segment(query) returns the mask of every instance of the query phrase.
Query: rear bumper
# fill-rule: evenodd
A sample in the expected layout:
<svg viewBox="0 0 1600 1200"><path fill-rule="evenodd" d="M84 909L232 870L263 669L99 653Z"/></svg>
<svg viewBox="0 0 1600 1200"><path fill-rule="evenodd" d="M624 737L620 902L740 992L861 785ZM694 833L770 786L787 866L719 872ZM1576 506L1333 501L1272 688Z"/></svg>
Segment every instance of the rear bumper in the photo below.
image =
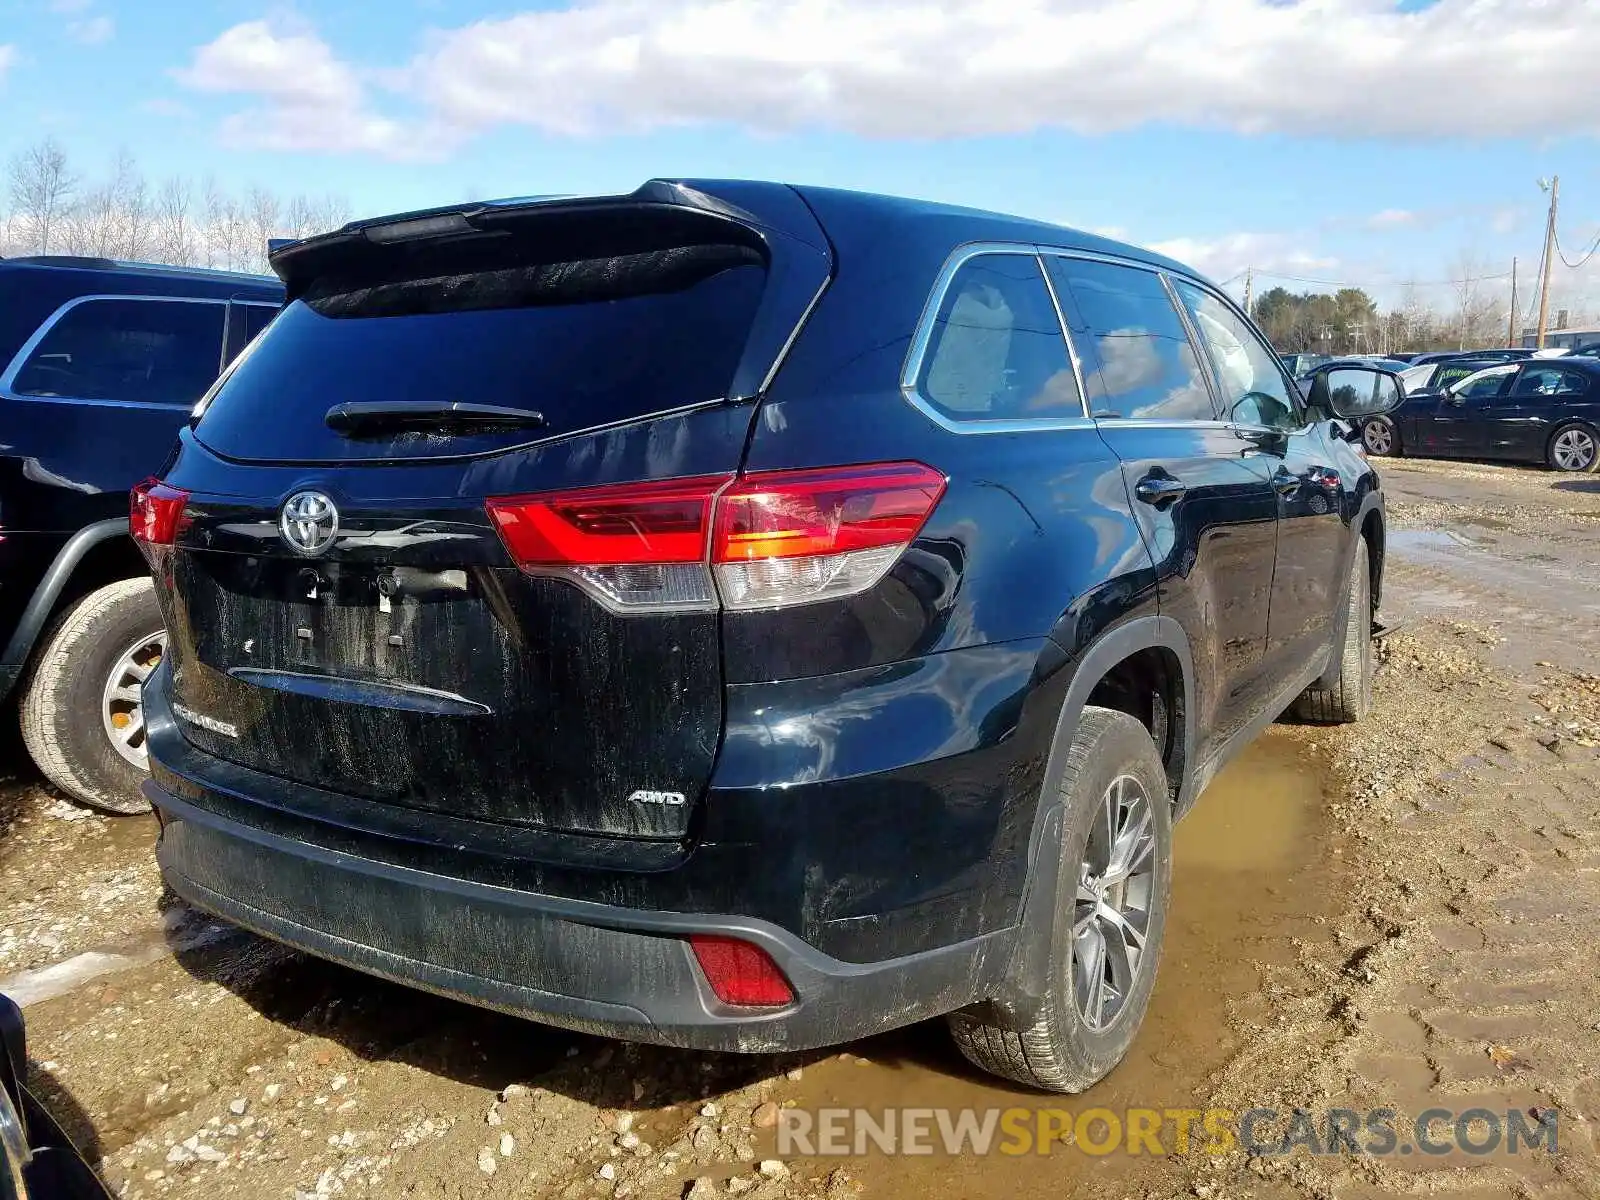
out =
<svg viewBox="0 0 1600 1200"><path fill-rule="evenodd" d="M806 1049L838 1043L955 1010L983 996L986 981L1005 966L1010 938L997 933L904 957L868 964L837 961L771 923L741 918L640 910L534 894L362 858L236 822L177 798L150 781L144 789L163 820L157 855L167 885L195 906L307 952L422 989L578 1031L679 1047L754 1052ZM733 1009L715 999L684 937L702 931L738 937L763 947L789 979L797 1000L783 1009Z"/></svg>

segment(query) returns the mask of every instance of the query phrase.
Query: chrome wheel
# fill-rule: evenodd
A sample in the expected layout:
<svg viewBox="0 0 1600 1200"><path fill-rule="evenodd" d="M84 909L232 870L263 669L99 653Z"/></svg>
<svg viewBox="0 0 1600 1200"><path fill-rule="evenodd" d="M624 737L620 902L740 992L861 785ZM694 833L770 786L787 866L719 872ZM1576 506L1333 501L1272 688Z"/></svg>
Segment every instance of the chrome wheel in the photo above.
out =
<svg viewBox="0 0 1600 1200"><path fill-rule="evenodd" d="M112 745L120 756L141 770L147 770L146 734L142 703L142 686L159 663L165 651L166 635L164 631L139 638L118 657L107 679L103 692L101 710L103 728Z"/></svg>
<svg viewBox="0 0 1600 1200"><path fill-rule="evenodd" d="M1393 451L1394 431L1389 422L1379 419L1367 421L1362 430L1362 436L1365 447L1370 454L1385 456Z"/></svg>
<svg viewBox="0 0 1600 1200"><path fill-rule="evenodd" d="M1590 470L1595 465L1597 448L1595 438L1585 429L1575 427L1562 430L1555 438L1551 448L1551 455L1555 465L1561 470L1580 472Z"/></svg>
<svg viewBox="0 0 1600 1200"><path fill-rule="evenodd" d="M1074 916L1071 973L1075 1009L1088 1028L1099 1031L1114 1023L1146 965L1145 947L1150 926L1155 880L1155 832L1151 800L1137 779L1122 774L1107 787L1091 825L1080 870Z"/></svg>

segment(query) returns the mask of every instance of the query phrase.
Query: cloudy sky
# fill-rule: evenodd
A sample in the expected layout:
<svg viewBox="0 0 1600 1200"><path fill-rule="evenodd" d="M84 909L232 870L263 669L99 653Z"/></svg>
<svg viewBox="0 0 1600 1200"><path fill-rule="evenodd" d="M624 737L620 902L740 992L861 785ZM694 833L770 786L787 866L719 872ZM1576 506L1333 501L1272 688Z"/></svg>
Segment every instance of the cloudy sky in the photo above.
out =
<svg viewBox="0 0 1600 1200"><path fill-rule="evenodd" d="M1540 176L1561 175L1563 251L1576 261L1600 232L1600 0L512 0L302 0L0 0L0 158L48 132L87 170L126 147L150 175L213 173L228 184L343 193L358 213L379 213L491 195L629 190L650 175L768 177L926 196L1055 220L1157 246L1223 280L1256 267L1259 287L1355 282L1394 299L1409 278L1442 303L1467 250L1474 273L1503 276L1515 254L1531 272L1544 231ZM1600 302L1600 276L1560 269L1557 281Z"/></svg>

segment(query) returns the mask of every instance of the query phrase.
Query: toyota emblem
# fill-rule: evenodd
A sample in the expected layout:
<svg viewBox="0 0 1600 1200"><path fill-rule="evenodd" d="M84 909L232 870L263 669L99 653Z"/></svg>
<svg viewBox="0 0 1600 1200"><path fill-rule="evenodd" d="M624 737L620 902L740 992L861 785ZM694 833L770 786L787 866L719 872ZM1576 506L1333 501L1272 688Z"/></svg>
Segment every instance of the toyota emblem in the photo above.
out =
<svg viewBox="0 0 1600 1200"><path fill-rule="evenodd" d="M280 534L290 548L299 554L312 556L322 553L333 543L339 528L339 513L333 501L321 492L308 490L294 493L284 503L280 519Z"/></svg>

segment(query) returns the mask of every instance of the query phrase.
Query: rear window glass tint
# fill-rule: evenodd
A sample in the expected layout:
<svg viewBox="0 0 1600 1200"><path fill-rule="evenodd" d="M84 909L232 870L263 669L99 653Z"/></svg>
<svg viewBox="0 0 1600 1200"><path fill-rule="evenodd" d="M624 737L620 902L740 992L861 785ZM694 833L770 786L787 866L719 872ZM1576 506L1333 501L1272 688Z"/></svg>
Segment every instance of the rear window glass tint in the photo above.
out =
<svg viewBox="0 0 1600 1200"><path fill-rule="evenodd" d="M1086 378L1091 412L1096 415L1154 419L1215 419L1215 413L1199 362L1182 321L1156 272L1089 260L1051 258L1046 261L1059 290L1068 291L1085 327L1087 346L1080 346L1092 359L1097 370Z"/></svg>
<svg viewBox="0 0 1600 1200"><path fill-rule="evenodd" d="M18 370L11 389L21 396L192 406L216 379L221 364L225 307L221 304L145 299L93 299L76 304L58 318Z"/></svg>
<svg viewBox="0 0 1600 1200"><path fill-rule="evenodd" d="M1021 420L1084 415L1081 400L1056 311L1034 256L992 254L972 258L957 270L944 294L917 383L922 398L948 418L961 421Z"/></svg>
<svg viewBox="0 0 1600 1200"><path fill-rule="evenodd" d="M457 402L524 408L544 415L546 437L725 398L765 287L765 268L749 249L701 246L575 262L520 265L461 274L355 283L327 280L283 310L218 393L197 428L199 438L225 454L254 459L368 457L387 452L464 453L529 438L501 433L448 437L410 433L358 441L341 438L324 425L324 414L335 404L410 401Z"/></svg>

